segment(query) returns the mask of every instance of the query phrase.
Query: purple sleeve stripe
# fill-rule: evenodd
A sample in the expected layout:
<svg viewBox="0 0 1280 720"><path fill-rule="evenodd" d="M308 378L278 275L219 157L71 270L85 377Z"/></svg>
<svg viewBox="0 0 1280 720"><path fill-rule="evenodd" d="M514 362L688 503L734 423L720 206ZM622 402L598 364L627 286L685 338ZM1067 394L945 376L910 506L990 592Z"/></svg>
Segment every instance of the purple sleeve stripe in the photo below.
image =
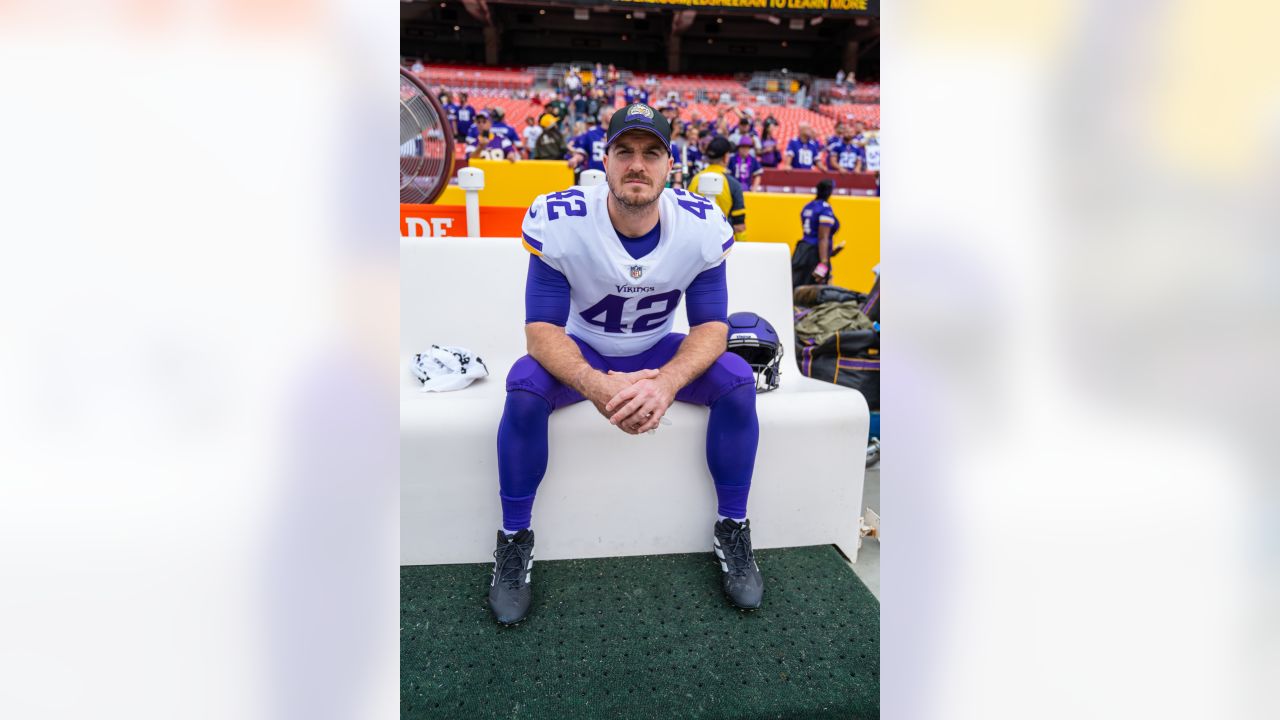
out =
<svg viewBox="0 0 1280 720"><path fill-rule="evenodd" d="M540 252L543 252L543 244L539 241L530 236L526 233L522 233L523 237L526 242L535 249Z"/></svg>
<svg viewBox="0 0 1280 720"><path fill-rule="evenodd" d="M877 303L879 294L878 286L874 287L861 309L864 314L869 312L872 307Z"/></svg>
<svg viewBox="0 0 1280 720"><path fill-rule="evenodd" d="M722 245L722 252L727 251L735 242L732 237Z"/></svg>

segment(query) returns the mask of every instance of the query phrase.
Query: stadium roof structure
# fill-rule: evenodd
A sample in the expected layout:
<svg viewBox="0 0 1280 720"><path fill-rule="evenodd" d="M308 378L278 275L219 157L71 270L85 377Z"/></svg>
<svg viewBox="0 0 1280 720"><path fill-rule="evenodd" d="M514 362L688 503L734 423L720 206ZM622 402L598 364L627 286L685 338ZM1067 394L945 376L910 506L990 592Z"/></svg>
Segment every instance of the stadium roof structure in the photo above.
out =
<svg viewBox="0 0 1280 720"><path fill-rule="evenodd" d="M859 79L879 77L879 0L553 0L547 3L524 0L419 0L401 3L401 55L437 62L517 66L546 66L573 60L608 63L639 72L725 74L785 68L830 77L839 69L854 70Z"/></svg>
<svg viewBox="0 0 1280 720"><path fill-rule="evenodd" d="M879 0L553 0L549 2L540 2L536 0L523 0L523 4L571 6L612 10L621 9L635 11L650 9L685 10L703 11L717 13L764 13L786 15L813 15L817 14L836 16L863 15L879 16Z"/></svg>

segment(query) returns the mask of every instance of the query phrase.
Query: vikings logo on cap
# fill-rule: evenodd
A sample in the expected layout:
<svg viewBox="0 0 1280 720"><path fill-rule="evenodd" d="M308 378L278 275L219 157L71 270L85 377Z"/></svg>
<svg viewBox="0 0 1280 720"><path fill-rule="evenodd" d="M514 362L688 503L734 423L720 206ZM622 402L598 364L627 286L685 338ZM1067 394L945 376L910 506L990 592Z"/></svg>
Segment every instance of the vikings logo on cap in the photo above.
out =
<svg viewBox="0 0 1280 720"><path fill-rule="evenodd" d="M671 127L669 121L664 117L656 113L653 108L643 103L632 103L613 115L609 124L607 135L606 149L611 146L618 137L629 130L644 130L653 134L660 138L665 149L670 150L670 143Z"/></svg>

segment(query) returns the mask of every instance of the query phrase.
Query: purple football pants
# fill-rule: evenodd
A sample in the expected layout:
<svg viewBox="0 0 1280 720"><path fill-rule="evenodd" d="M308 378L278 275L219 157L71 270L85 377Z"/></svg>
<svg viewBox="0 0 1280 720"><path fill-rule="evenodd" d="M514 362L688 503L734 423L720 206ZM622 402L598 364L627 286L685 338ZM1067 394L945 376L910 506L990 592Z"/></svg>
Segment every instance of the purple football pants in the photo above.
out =
<svg viewBox="0 0 1280 720"><path fill-rule="evenodd" d="M581 394L560 382L527 354L515 363L506 378L507 400L498 434L499 476L504 528L510 531L528 528L536 490L546 470L548 456L547 439L549 417L552 411L586 399ZM707 461L716 489L720 514L727 517L744 518L760 428L755 411L755 376L751 367L739 356L725 352L704 373L679 391L675 400L711 407L707 436ZM580 339L570 336L578 345L590 367L603 371L633 372L645 368L660 368L674 356L685 335L671 332L646 352L631 357L604 357ZM617 499L620 513L627 505L625 496Z"/></svg>

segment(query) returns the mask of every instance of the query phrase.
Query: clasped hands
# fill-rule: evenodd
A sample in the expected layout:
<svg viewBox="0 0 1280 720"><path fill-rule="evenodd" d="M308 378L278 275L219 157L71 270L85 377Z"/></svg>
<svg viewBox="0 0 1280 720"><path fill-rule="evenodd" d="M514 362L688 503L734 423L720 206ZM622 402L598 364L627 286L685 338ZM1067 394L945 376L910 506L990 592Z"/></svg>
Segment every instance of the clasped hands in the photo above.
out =
<svg viewBox="0 0 1280 720"><path fill-rule="evenodd" d="M594 374L588 387L587 397L610 423L627 433L637 435L657 428L678 391L669 378L656 369L645 369L626 373L612 371Z"/></svg>

